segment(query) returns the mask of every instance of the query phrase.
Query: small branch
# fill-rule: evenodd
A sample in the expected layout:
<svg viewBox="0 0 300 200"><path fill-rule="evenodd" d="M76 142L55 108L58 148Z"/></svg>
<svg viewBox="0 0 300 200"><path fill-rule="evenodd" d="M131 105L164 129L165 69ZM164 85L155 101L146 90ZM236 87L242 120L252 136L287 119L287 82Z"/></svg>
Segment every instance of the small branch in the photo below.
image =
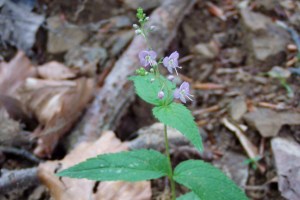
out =
<svg viewBox="0 0 300 200"><path fill-rule="evenodd" d="M33 168L17 170L11 170L13 171L3 169L0 171L1 175L0 180L0 194L4 194L11 191L12 190L20 188L29 187L38 184L39 182L37 174L37 168L35 167Z"/></svg>
<svg viewBox="0 0 300 200"><path fill-rule="evenodd" d="M0 146L0 151L6 154L11 154L19 156L24 158L36 164L38 164L43 160L41 160L28 151L23 149L13 148L15 147L10 147Z"/></svg>

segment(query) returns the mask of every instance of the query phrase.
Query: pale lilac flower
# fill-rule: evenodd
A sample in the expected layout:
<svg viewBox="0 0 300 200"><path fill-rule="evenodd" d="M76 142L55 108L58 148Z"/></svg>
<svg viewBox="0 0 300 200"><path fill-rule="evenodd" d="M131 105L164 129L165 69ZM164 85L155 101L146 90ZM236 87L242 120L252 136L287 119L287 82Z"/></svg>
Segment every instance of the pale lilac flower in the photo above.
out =
<svg viewBox="0 0 300 200"><path fill-rule="evenodd" d="M159 91L157 96L158 96L159 99L163 99L164 95L164 92L163 91Z"/></svg>
<svg viewBox="0 0 300 200"><path fill-rule="evenodd" d="M173 73L173 69L175 69L177 76L178 74L178 73L176 69L177 68L182 68L178 66L178 63L179 53L176 51L172 53L169 57L165 57L163 60L163 64L168 70L171 74Z"/></svg>
<svg viewBox="0 0 300 200"><path fill-rule="evenodd" d="M174 94L173 94L175 99L179 99L184 103L186 103L186 98L187 98L192 101L194 101L190 98L194 96L189 93L189 83L187 82L183 82L180 86L180 87L175 89Z"/></svg>
<svg viewBox="0 0 300 200"><path fill-rule="evenodd" d="M156 52L151 50L149 51L144 51L146 50L139 52L139 57L141 65L145 67L150 66L148 65L153 66L157 65L157 62L155 60L157 56Z"/></svg>

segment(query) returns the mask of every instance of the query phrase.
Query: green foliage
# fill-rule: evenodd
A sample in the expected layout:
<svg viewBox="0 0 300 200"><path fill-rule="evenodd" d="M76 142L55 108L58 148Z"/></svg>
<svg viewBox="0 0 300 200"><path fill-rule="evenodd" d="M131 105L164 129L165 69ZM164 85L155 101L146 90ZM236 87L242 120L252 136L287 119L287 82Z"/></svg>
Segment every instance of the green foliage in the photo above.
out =
<svg viewBox="0 0 300 200"><path fill-rule="evenodd" d="M157 78L154 74L150 73L146 74L148 75L142 76L132 76L128 79L133 81L137 95L145 101L149 103L157 106L166 105L171 103L173 99L173 95L171 94L175 87L175 85L166 79L162 76L159 77L161 78ZM160 92L162 89L165 94L166 94L164 98L163 99L159 99L157 95L158 95L159 90ZM165 83L168 85L165 87L163 87L163 83Z"/></svg>
<svg viewBox="0 0 300 200"><path fill-rule="evenodd" d="M185 186L191 190L197 195L198 195L200 199L207 200L248 200L244 193L238 186L218 169L209 164L199 160L189 160L179 164L175 169L174 174L174 180L179 183Z"/></svg>
<svg viewBox="0 0 300 200"><path fill-rule="evenodd" d="M192 144L200 151L204 150L203 149L201 137L197 126L191 113L186 107L181 104L175 103L174 102L166 106L161 106L153 108L153 114L157 119L163 123L176 129L182 133L185 137L189 139Z"/></svg>
<svg viewBox="0 0 300 200"><path fill-rule="evenodd" d="M195 193L191 192L190 192L186 194L181 196L178 198L176 199L179 200L201 200Z"/></svg>
<svg viewBox="0 0 300 200"><path fill-rule="evenodd" d="M251 158L244 160L243 164L244 163L246 165L250 165L250 167L254 170L258 169L257 168L257 162L263 157L260 156L256 156L258 157Z"/></svg>
<svg viewBox="0 0 300 200"><path fill-rule="evenodd" d="M92 180L103 181L121 180L124 181L139 181L159 178L163 176L170 176L171 172L169 170L167 158L159 152L152 150L137 150L133 151L123 152L117 153L100 155L94 158L89 159L74 166L62 171L57 174L59 176L63 176L75 178L84 178Z"/></svg>

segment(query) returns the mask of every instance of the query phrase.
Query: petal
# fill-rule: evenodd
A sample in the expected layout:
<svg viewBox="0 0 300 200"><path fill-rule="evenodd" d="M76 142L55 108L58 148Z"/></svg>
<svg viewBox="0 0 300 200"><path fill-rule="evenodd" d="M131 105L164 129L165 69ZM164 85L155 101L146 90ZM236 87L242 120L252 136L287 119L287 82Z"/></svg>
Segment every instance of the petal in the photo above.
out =
<svg viewBox="0 0 300 200"><path fill-rule="evenodd" d="M180 87L180 91L181 90L189 91L189 83L185 81L185 82L182 83Z"/></svg>
<svg viewBox="0 0 300 200"><path fill-rule="evenodd" d="M152 51L148 51L148 55L150 55L150 56L154 61L156 59L157 55L157 53L156 52L151 50Z"/></svg>
<svg viewBox="0 0 300 200"><path fill-rule="evenodd" d="M165 57L163 60L163 65L167 68L169 65L169 59L170 61L169 57Z"/></svg>
<svg viewBox="0 0 300 200"><path fill-rule="evenodd" d="M139 52L139 58L140 60L145 59L145 58L148 54L148 51L142 50L144 51Z"/></svg>
<svg viewBox="0 0 300 200"><path fill-rule="evenodd" d="M169 65L167 68L170 74L171 73L172 74L173 73L173 69L172 66Z"/></svg>
<svg viewBox="0 0 300 200"><path fill-rule="evenodd" d="M173 58L173 66L174 68L178 68L179 67L178 64L178 60L176 59L175 61Z"/></svg>
<svg viewBox="0 0 300 200"><path fill-rule="evenodd" d="M180 90L177 88L176 88L173 94L173 95L175 99L179 99L180 97Z"/></svg>
<svg viewBox="0 0 300 200"><path fill-rule="evenodd" d="M149 63L146 59L142 59L141 61L140 59L140 62L143 67L147 67L149 64Z"/></svg>
<svg viewBox="0 0 300 200"><path fill-rule="evenodd" d="M179 53L177 51L173 52L170 56L169 55L170 59L174 59L175 60L173 61L178 60L179 56Z"/></svg>
<svg viewBox="0 0 300 200"><path fill-rule="evenodd" d="M183 95L180 95L180 100L184 103L186 103L186 100Z"/></svg>

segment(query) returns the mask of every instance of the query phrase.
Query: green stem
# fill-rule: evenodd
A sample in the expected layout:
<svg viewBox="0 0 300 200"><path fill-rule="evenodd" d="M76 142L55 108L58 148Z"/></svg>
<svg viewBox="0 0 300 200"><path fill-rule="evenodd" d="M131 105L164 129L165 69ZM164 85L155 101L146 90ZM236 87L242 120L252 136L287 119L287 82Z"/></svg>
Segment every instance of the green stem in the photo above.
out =
<svg viewBox="0 0 300 200"><path fill-rule="evenodd" d="M164 130L165 146L165 153L168 159L169 169L171 174L169 175L171 176L168 176L170 182L171 188L171 195L172 195L171 199L174 200L175 200L176 196L175 189L175 183L173 179L173 173L171 161L169 148L169 144L167 134L167 127L168 126L164 125Z"/></svg>

